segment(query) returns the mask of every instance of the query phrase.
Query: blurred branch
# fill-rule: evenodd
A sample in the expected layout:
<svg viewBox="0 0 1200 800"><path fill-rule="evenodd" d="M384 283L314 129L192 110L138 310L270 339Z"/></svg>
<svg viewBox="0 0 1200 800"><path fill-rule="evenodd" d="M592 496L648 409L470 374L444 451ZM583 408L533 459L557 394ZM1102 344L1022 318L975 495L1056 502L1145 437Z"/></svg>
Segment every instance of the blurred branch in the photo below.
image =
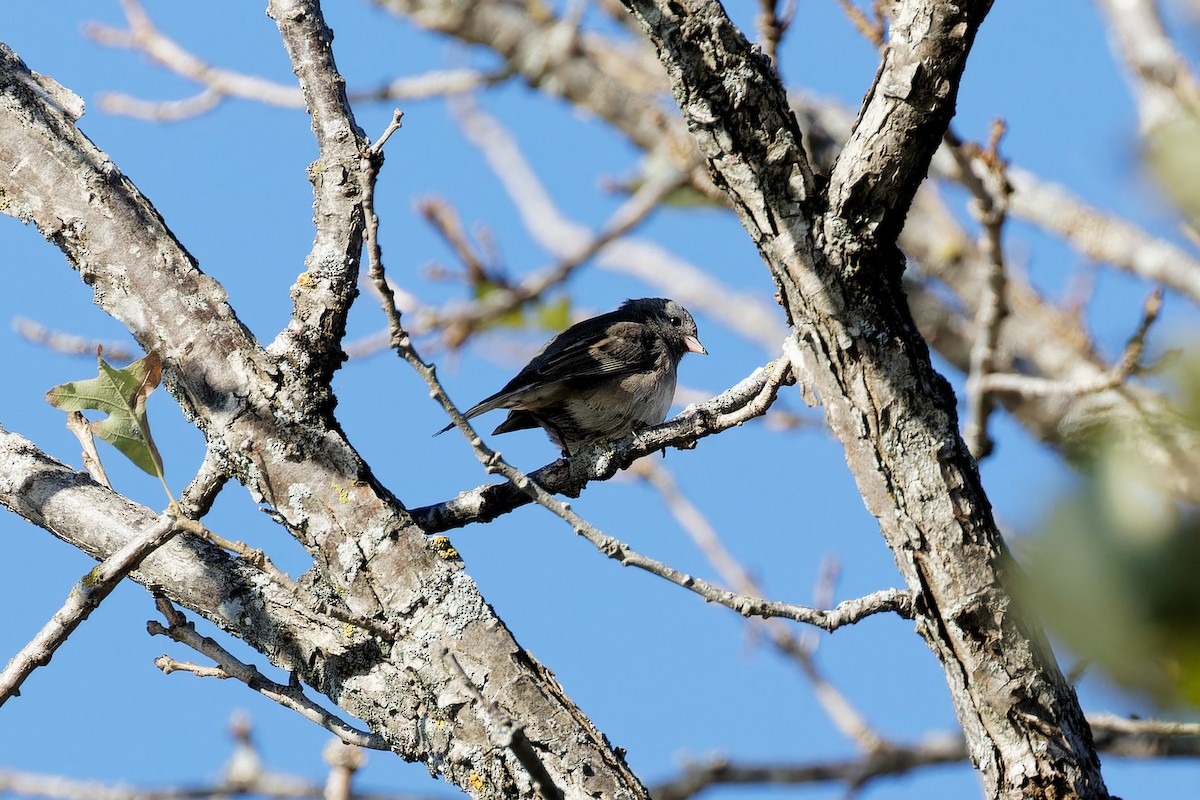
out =
<svg viewBox="0 0 1200 800"><path fill-rule="evenodd" d="M850 0L837 0L838 4L854 26L865 39L878 49L882 49L886 42L886 27L882 8L883 4L882 0L873 0L873 19L868 19L867 15L856 5Z"/></svg>
<svg viewBox="0 0 1200 800"><path fill-rule="evenodd" d="M1195 302L1200 302L1200 258L1173 243L1152 235L1138 225L1089 205L1064 187L1047 182L1027 170L1010 165L1006 171L1009 186L1008 207L1011 214L1059 236L1080 254L1142 278L1152 283L1160 283L1186 295ZM985 177L989 167L970 149L957 154L945 147L934 160L932 172L946 179L965 184ZM965 174L967 168L975 175L974 180Z"/></svg>
<svg viewBox="0 0 1200 800"><path fill-rule="evenodd" d="M110 113L130 116L152 121L176 121L208 112L226 98L236 98L287 108L305 108L303 90L292 84L283 84L211 65L185 49L155 26L139 0L121 0L128 28L122 29L95 23L84 24L83 33L101 45L139 50L162 68L202 86L202 91L188 99L169 101L148 101L117 92L104 93L100 99L101 108ZM420 99L468 91L493 85L508 78L508 70L484 74L474 70L459 69L434 71L418 76L398 78L376 88L349 92L351 102L378 102Z"/></svg>
<svg viewBox="0 0 1200 800"><path fill-rule="evenodd" d="M125 342L111 341L101 341L51 329L31 319L24 317L15 317L12 322L13 329L22 337L33 343L42 345L54 351L74 355L88 356L94 358L98 347L102 347L109 362L130 362L138 358Z"/></svg>
<svg viewBox="0 0 1200 800"><path fill-rule="evenodd" d="M798 785L833 782L845 783L849 789L860 789L872 780L882 777L900 775L922 767L966 761L966 747L961 737L947 736L908 746L889 746L854 759L820 761L808 764L737 764L721 758L686 766L679 777L657 785L651 790L655 800L685 800L717 785Z"/></svg>
<svg viewBox="0 0 1200 800"><path fill-rule="evenodd" d="M21 797L55 800L221 800L232 797L328 800L327 788L305 777L274 771L267 768L253 743L249 719L236 713L230 724L234 747L218 778L211 782L176 786L134 786L127 780L112 783L73 779L60 775L0 769L0 795L11 793ZM353 800L449 800L450 794L375 793L354 791ZM344 752L351 749L335 738L325 750L327 764L336 758L339 764L345 764ZM361 751L355 748L360 764L363 759ZM340 769L334 765L331 776Z"/></svg>
<svg viewBox="0 0 1200 800"><path fill-rule="evenodd" d="M993 445L988 429L988 421L994 405L983 381L995 370L994 364L1003 321L1008 311L1005 299L1007 279L1003 243L1003 230L1007 218L1008 196L1011 190L1006 177L1006 165L998 154L999 141L1004 131L1004 123L998 120L993 123L991 139L982 159L989 167L988 171L977 179L973 172L963 171L973 179L965 183L973 196L972 211L984 231L980 248L986 271L983 283L984 290L974 319L976 339L972 347L966 384L967 400L967 418L963 435L968 447L977 460L981 460L991 453ZM964 148L955 148L952 152L958 157Z"/></svg>
<svg viewBox="0 0 1200 800"><path fill-rule="evenodd" d="M966 751L960 737L950 734L909 745L899 745L855 759L817 761L809 763L747 764L716 758L684 766L678 776L658 784L653 791L654 800L687 800L715 787L738 784L747 786L796 785L839 782L858 790L875 779L902 774L926 767L966 761ZM70 779L59 775L0 769L0 793L50 800L215 800L226 797L308 798L324 800L324 787L305 778L267 770L241 724L235 732L238 743L219 779L211 784L171 787L135 787L124 781L116 783ZM1200 757L1200 731L1195 723L1127 719L1111 715L1089 715L1099 748L1111 754L1128 758ZM448 800L449 795L416 795L408 793L374 793L354 791L355 800Z"/></svg>
<svg viewBox="0 0 1200 800"><path fill-rule="evenodd" d="M618 43L594 31L581 31L569 15L557 16L549 6L493 0L477 0L466 7L450 8L441 0L373 0L378 5L427 29L452 36L462 42L488 47L502 59L508 69L548 95L561 98L619 128L643 151L666 155L702 194L723 203L722 194L712 183L681 119L659 102L666 85L662 71L651 50L642 39Z"/></svg>
<svg viewBox="0 0 1200 800"><path fill-rule="evenodd" d="M611 216L601 229L591 234L583 241L570 242L563 257L557 264L529 275L516 285L499 287L466 308L445 313L427 312L421 315L420 325L445 329L448 344L455 348L470 334L490 322L543 296L545 292L567 281L576 269L643 222L673 192L683 184L683 176L673 170L666 170L649 178ZM464 97L457 100L452 106L460 118L468 118L481 113ZM464 119L464 128L472 123Z"/></svg>
<svg viewBox="0 0 1200 800"><path fill-rule="evenodd" d="M656 243L625 236L612 242L595 258L598 266L634 276L694 310L699 310L720 321L730 329L774 352L787 332L777 307L761 300L758 296L730 288L711 276L709 272L684 261ZM586 227L568 220L553 200L522 153L514 137L499 121L476 106L460 104L456 107L457 118L469 140L478 147L514 202L528 231L542 247L564 258L587 247L598 235ZM648 168L670 170L669 165Z"/></svg>
<svg viewBox="0 0 1200 800"><path fill-rule="evenodd" d="M1200 83L1162 24L1156 0L1098 0L1097 4L1106 16L1114 48L1127 65L1132 81L1141 124L1144 131L1187 114L1200 117Z"/></svg>
<svg viewBox="0 0 1200 800"><path fill-rule="evenodd" d="M1135 736L1170 737L1178 736L1185 737L1200 737L1200 722L1183 722L1163 720L1121 717L1113 714L1089 714L1089 721L1094 730L1104 731L1105 733Z"/></svg>
<svg viewBox="0 0 1200 800"><path fill-rule="evenodd" d="M322 758L330 768L324 789L323 800L352 800L357 796L352 787L353 776L366 764L366 757L361 748L348 744L336 738L330 741L322 751Z"/></svg>
<svg viewBox="0 0 1200 800"><path fill-rule="evenodd" d="M930 766L967 761L967 751L961 736L954 733L927 737L924 741L908 745L889 745L855 759L818 761L807 764L782 763L768 764L737 763L721 758L686 766L679 776L653 787L654 800L686 800L718 785L802 785L818 783L844 783L849 790L857 791L878 778L899 775ZM1200 724L1126 719L1110 715L1088 715L1098 749L1110 754L1131 758L1200 757Z"/></svg>
<svg viewBox="0 0 1200 800"><path fill-rule="evenodd" d="M491 280L490 272L495 269L496 265L487 263L487 259L469 239L457 212L446 200L435 197L427 197L416 202L417 210L441 237L450 248L465 269L467 281L473 285Z"/></svg>
<svg viewBox="0 0 1200 800"><path fill-rule="evenodd" d="M1116 388L1079 394L1062 391L1065 386L1097 387L1112 383L1113 365L1100 355L1077 315L1045 301L1017 271L1007 275L1006 297L1009 313L1003 323L994 366L997 373L1027 376L1053 390L1051 394L997 392L996 397L1036 438L1060 448L1078 435L1096 427L1118 429L1160 473L1168 490L1184 498L1200 499L1200 438L1180 417L1172 400L1162 390L1126 382ZM923 336L952 364L965 371L969 368L971 348L979 336L972 322L984 294L982 256L938 195L927 186L919 195L901 238L901 245L925 273L906 276L905 285L910 308ZM953 293L952 301L934 284L941 283ZM1012 167L1008 171L1010 183L1014 178Z"/></svg>
<svg viewBox="0 0 1200 800"><path fill-rule="evenodd" d="M1061 395L1074 396L1100 392L1119 387L1140 368L1141 359L1145 346L1145 339L1161 310L1163 293L1161 288L1155 288L1144 302L1142 318L1138 328L1128 341L1121 357L1106 373L1089 380L1064 381L1041 379L1032 376L1017 374L991 373L983 376L979 383L982 391L1015 393L1028 397Z"/></svg>

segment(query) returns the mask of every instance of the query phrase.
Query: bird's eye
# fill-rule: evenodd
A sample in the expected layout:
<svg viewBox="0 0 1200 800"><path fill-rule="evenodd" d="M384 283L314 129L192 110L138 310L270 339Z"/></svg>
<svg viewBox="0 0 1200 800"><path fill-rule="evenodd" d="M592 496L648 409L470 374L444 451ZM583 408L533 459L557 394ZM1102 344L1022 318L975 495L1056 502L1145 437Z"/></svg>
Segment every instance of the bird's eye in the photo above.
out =
<svg viewBox="0 0 1200 800"><path fill-rule="evenodd" d="M679 328L682 324L682 319L678 316L671 316L668 321L674 326Z"/></svg>

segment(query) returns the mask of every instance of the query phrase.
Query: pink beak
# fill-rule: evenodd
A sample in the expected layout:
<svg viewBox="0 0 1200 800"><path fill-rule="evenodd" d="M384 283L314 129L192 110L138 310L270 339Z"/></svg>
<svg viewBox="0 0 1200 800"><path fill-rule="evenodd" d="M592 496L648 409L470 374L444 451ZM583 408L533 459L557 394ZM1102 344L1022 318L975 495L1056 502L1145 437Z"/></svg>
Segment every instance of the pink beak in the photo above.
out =
<svg viewBox="0 0 1200 800"><path fill-rule="evenodd" d="M707 351L697 337L693 336L687 336L684 341L689 352L695 353L701 355L708 355Z"/></svg>

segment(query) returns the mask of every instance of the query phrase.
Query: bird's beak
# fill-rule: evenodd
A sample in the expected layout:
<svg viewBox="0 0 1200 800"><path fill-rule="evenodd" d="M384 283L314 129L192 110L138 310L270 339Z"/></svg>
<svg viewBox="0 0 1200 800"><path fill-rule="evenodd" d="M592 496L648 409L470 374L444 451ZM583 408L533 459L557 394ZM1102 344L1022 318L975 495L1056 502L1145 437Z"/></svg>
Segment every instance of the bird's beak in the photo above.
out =
<svg viewBox="0 0 1200 800"><path fill-rule="evenodd" d="M694 353L701 355L708 355L707 351L697 337L693 336L687 336L684 341L688 351Z"/></svg>

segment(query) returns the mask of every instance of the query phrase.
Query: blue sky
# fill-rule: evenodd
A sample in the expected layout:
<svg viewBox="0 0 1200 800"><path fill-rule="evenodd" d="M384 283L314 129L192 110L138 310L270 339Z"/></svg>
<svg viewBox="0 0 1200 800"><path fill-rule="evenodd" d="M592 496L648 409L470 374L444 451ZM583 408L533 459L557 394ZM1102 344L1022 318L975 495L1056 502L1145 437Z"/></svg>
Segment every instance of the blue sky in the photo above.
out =
<svg viewBox="0 0 1200 800"><path fill-rule="evenodd" d="M829 723L804 679L737 616L651 576L616 567L547 513L525 508L495 523L453 533L468 570L521 643L547 665L647 783L671 776L682 763L715 754L752 761L808 761L852 755L853 747ZM241 320L265 343L285 324L291 309L288 291L311 245L311 191L304 172L316 151L304 112L229 100L206 116L162 126L104 114L97 94L117 90L153 100L189 96L194 87L149 65L134 52L100 47L80 34L85 19L120 24L118 3L74 1L7 8L1 37L30 65L80 94L90 107L80 126L150 198L203 269L222 281ZM216 773L230 749L224 732L233 709L248 711L269 766L319 778L326 733L235 683L161 674L151 662L160 652L191 659L181 647L144 633L155 611L146 591L130 583L118 590L0 713L0 766L148 785L199 781ZM966 138L982 139L995 116L1009 123L1003 150L1014 162L1172 238L1177 222L1137 171L1134 109L1094 6L1081 0L997 2L977 41L961 91L955 129ZM840 449L812 411L815 424L785 435L757 423L705 441L693 452L670 452L664 463L773 598L807 603L825 556L841 562L838 600L900 584L891 557L856 491ZM404 129L390 141L378 195L386 262L392 279L433 303L462 297L462 285L427 279L429 263L455 264L452 255L413 209L415 199L436 195L450 201L467 225L486 224L511 274L550 264L478 151L466 141L442 100L405 103ZM487 480L461 437L430 437L445 421L413 371L384 353L348 363L335 378L339 420L376 475L410 507L442 500ZM941 671L909 622L879 617L822 639L818 664L883 734L903 742L956 727ZM631 176L639 155L609 129L514 82L478 99L511 130L562 211L577 222L600 227L621 201L598 189L598 178ZM90 291L37 231L0 216L0 257L7 289L0 294L0 321L22 316L84 337L132 343L121 327L92 305ZM0 516L0 659L15 653L61 604L73 581L92 567L87 557L9 515ZM447 66L490 65L488 57L423 33L358 0L326 4L338 62L352 89ZM201 4L149 3L159 27L212 63L288 82L291 68L262 5L225 1ZM874 55L831 0L803 2L781 59L788 84L855 105L875 73ZM0 367L11 376L0 399L0 423L75 466L79 447L41 396L52 385L93 374L92 360L56 354L13 335L3 324ZM1017 536L1074 480L1052 453L1001 414L993 422L999 450L984 466L985 485L1001 522ZM771 296L770 277L732 216L718 211L664 210L637 231L738 289ZM684 571L711 576L712 570L650 490L628 479L593 486L572 506L601 529ZM442 379L463 408L502 385L520 364L510 356L539 344L545 333L491 336L460 355L439 356ZM696 312L708 358L687 357L680 368L681 384L716 394L771 356ZM211 528L265 549L293 576L307 567L303 550L231 485L207 520ZM1183 797L1200 791L1200 764L1108 760L1104 775L1115 796ZM1106 352L1116 354L1136 324L1146 285L1100 269L1089 317ZM1014 223L1007 243L1037 284L1056 297L1086 265L1068 247ZM203 443L165 392L152 399L152 419L172 487L179 491L199 464ZM970 768L956 765L877 782L863 792L870 798L974 797L979 783ZM589 267L571 282L576 307L599 311L660 290ZM416 766L373 752L359 786L456 795ZM556 456L545 437L527 431L493 441L513 464L532 470ZM115 486L141 503L162 507L159 485L108 451L104 457ZM1142 703L1088 676L1080 692L1088 711L1149 713ZM715 789L713 798L841 797L836 787ZM1160 347L1195 327L1194 311L1175 301L1151 341ZM351 313L351 338L385 325L374 299L364 294ZM390 105L356 108L361 126L375 138L391 116ZM749 25L756 3L728 3L740 23ZM803 412L794 391L780 402ZM265 659L234 648L263 669Z"/></svg>

